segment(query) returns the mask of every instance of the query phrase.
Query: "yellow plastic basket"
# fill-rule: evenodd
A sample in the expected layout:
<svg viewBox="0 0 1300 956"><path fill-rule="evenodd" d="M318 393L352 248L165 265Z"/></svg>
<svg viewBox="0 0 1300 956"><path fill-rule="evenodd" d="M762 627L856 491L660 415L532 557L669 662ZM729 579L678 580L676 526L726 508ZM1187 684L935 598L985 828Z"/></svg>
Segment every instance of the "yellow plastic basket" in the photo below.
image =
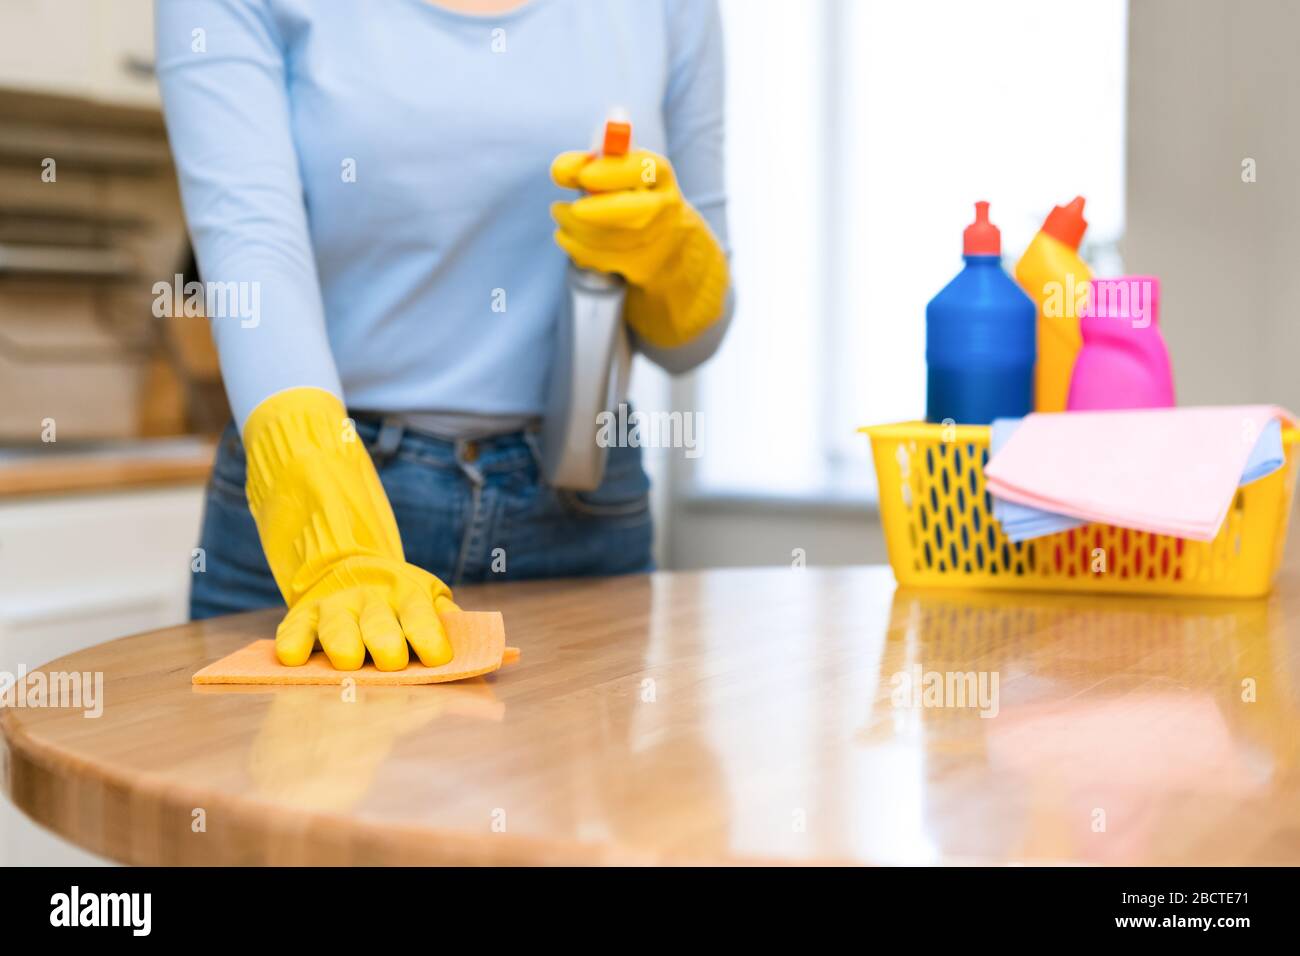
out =
<svg viewBox="0 0 1300 956"><path fill-rule="evenodd" d="M983 475L990 439L990 427L910 422L862 428L870 436L879 489L879 506L890 561L898 584L911 586L1111 592L1206 596L1251 597L1268 593L1282 556L1296 475L1296 454L1300 431L1289 427L1282 432L1287 462L1281 470L1239 489L1217 538L1207 543L1094 524L1016 544L1007 540L993 514Z"/></svg>

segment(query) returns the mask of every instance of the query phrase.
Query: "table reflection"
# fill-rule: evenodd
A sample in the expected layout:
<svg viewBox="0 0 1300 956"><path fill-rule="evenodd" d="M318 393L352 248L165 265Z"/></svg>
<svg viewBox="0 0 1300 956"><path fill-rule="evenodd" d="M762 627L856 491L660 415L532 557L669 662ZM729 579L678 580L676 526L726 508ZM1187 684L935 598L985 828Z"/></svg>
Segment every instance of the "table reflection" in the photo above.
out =
<svg viewBox="0 0 1300 956"><path fill-rule="evenodd" d="M1214 601L1103 596L897 591L881 656L878 692L860 740L871 748L907 744L922 754L923 827L929 839L950 857L994 855L1011 859L1080 859L1102 863L1185 854L1190 841L1213 841L1216 819L1239 815L1244 804L1269 801L1296 772L1297 689L1275 599ZM979 826L962 793L979 794Z"/></svg>

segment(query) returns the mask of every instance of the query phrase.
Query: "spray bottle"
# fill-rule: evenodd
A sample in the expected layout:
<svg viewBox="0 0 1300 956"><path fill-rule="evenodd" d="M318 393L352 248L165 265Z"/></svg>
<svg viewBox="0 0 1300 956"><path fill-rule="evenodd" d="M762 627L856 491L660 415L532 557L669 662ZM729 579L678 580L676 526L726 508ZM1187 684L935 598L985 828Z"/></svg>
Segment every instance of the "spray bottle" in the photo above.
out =
<svg viewBox="0 0 1300 956"><path fill-rule="evenodd" d="M608 450L597 441L602 413L615 413L627 390L631 363L631 344L622 316L626 289L623 277L577 267L570 261L567 272L566 290L557 319L554 357L550 373L547 408L541 436L543 475L552 487L581 491L595 490L602 482ZM626 155L631 145L631 125L617 114L606 122L599 152L608 156Z"/></svg>

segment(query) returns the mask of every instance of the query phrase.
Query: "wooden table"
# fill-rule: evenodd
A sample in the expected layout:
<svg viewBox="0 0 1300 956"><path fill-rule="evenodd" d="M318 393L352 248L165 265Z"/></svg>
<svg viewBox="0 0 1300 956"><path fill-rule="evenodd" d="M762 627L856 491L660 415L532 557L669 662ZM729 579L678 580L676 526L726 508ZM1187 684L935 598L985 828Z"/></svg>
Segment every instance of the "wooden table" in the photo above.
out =
<svg viewBox="0 0 1300 956"><path fill-rule="evenodd" d="M818 862L926 863L1015 861L1150 864L1300 863L1300 583L1289 571L1270 600L1232 601L896 592L887 568L739 570L462 588L457 596L466 608L500 608L523 660L498 674L461 685L357 689L355 701L335 688L194 688L190 674L246 642L272 634L277 615L264 611L109 642L51 663L46 670L104 672L104 713L95 720L69 709L2 710L5 790L35 820L94 852L139 864Z"/></svg>

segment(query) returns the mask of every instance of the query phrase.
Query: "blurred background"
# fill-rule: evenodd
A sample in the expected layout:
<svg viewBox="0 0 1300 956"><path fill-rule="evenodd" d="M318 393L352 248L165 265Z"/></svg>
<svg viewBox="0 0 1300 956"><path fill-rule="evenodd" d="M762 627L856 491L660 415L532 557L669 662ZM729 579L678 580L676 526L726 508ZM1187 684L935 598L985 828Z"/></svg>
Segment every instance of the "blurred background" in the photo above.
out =
<svg viewBox="0 0 1300 956"><path fill-rule="evenodd" d="M632 401L641 410L696 410L700 456L651 448L659 562L665 568L789 563L800 553L810 566L884 561L867 442L856 427L924 414L924 305L960 268L960 237L978 199L988 200L1012 263L1054 205L1085 195L1089 227L1082 253L1098 274L1153 273L1162 279L1162 321L1182 404L1272 401L1300 410L1300 329L1289 314L1300 288L1300 189L1298 5L1281 0L721 0L727 41L730 220L739 308L722 352L697 374L673 381L646 364L636 368ZM0 7L0 671L12 671L118 635L182 621L213 436L229 416L203 316L153 313L153 283L194 276L153 76L152 0L6 0ZM1 804L0 860L34 836Z"/></svg>

